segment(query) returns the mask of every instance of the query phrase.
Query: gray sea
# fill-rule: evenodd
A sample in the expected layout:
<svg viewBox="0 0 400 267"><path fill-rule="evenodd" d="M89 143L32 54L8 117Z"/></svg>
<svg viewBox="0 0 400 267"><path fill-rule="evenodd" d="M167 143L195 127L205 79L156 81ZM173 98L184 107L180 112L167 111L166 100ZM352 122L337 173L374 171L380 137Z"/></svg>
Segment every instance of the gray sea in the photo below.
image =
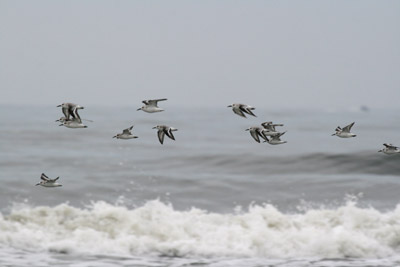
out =
<svg viewBox="0 0 400 267"><path fill-rule="evenodd" d="M135 110L139 107L99 107L85 106L80 114L88 128L72 129L61 127L54 121L62 116L61 110L55 106L0 106L0 266L177 266L297 266L400 266L400 155L389 156L378 152L386 142L400 146L400 115L399 110L285 110L255 109L257 117L241 118L224 105L219 108L192 109L168 106L165 101L166 112L150 114ZM286 144L273 146L266 143L256 143L245 129L265 121L283 123L282 131L288 131L282 137ZM166 137L164 145L160 144L153 126L164 123L179 129L175 134L176 142ZM354 121L355 138L343 139L331 135L337 126L344 126ZM60 176L61 188L47 188L36 186L42 172L52 178ZM119 140L111 137L132 125L139 139Z"/></svg>

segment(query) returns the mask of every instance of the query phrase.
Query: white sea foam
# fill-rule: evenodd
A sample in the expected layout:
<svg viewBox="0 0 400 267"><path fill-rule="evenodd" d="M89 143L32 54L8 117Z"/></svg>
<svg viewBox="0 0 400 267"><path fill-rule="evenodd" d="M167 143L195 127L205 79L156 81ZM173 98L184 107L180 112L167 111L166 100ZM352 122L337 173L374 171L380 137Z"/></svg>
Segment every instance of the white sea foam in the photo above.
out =
<svg viewBox="0 0 400 267"><path fill-rule="evenodd" d="M331 258L358 257L363 258L380 258L394 256L400 252L400 204L393 211L381 212L372 208L359 208L353 201L334 209L313 209L297 214L284 214L271 205L252 206L246 211L230 214L211 213L194 208L188 211L177 211L170 205L154 200L140 207L133 209L97 201L90 207L83 209L64 204L53 207L42 206L36 207L14 207L8 215L0 214L0 245L39 251L53 251L67 253L81 253L131 255L151 254L177 256L236 257L266 257L283 258L306 257Z"/></svg>

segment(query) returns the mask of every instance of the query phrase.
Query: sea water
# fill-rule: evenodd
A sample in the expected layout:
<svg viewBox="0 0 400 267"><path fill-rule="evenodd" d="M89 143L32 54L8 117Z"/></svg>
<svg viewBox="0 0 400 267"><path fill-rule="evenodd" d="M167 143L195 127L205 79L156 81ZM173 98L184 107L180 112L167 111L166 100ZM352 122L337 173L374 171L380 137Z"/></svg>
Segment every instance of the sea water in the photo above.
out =
<svg viewBox="0 0 400 267"><path fill-rule="evenodd" d="M85 107L80 114L88 128L84 129L67 129L54 121L63 115L58 107L46 106L34 107L0 106L0 266L400 266L400 155L389 156L378 152L386 142L400 145L400 114L394 110L372 110L367 112L357 110L255 110L257 117L241 118L225 107L191 109L175 107L160 113L150 114L136 111L136 107ZM256 143L245 129L265 121L285 124L278 130L287 131L281 138L289 143L274 146L264 143ZM174 141L166 137L163 146L159 143L154 125L165 124L177 128ZM337 126L342 127L354 121L355 138L343 139L331 135ZM52 179L60 175L61 188L37 187L42 171ZM111 137L132 125L138 139L118 140Z"/></svg>

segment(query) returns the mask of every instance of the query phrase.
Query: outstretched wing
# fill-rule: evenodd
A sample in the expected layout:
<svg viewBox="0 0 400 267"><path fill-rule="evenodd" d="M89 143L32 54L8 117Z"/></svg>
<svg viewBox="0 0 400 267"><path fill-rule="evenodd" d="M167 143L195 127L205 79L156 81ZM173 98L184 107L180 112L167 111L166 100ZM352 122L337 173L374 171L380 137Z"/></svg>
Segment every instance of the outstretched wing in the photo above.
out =
<svg viewBox="0 0 400 267"><path fill-rule="evenodd" d="M76 120L77 121L80 123L82 123L82 121L78 113L78 109L77 106L74 106L72 109L72 114L71 112L72 118L73 116Z"/></svg>
<svg viewBox="0 0 400 267"><path fill-rule="evenodd" d="M156 103L160 101L165 101L168 99L166 98L161 98L163 99L158 99L150 100L155 102L156 102Z"/></svg>
<svg viewBox="0 0 400 267"><path fill-rule="evenodd" d="M142 101L144 104L152 106L157 106L157 103L160 101L164 101L168 99L165 98L161 98L163 99L158 99L146 100Z"/></svg>
<svg viewBox="0 0 400 267"><path fill-rule="evenodd" d="M133 127L132 125L131 127L123 130L123 134L127 134L131 135L131 131Z"/></svg>
<svg viewBox="0 0 400 267"><path fill-rule="evenodd" d="M175 140L174 136L172 132L172 130L170 127L168 130L164 130L164 132L167 136L173 140Z"/></svg>
<svg viewBox="0 0 400 267"><path fill-rule="evenodd" d="M269 141L267 137L264 133L265 130L263 129L258 129L257 132L259 135L261 137L266 141L268 142Z"/></svg>
<svg viewBox="0 0 400 267"><path fill-rule="evenodd" d="M250 134L256 142L260 143L259 134L257 130L253 129L251 129L250 132Z"/></svg>
<svg viewBox="0 0 400 267"><path fill-rule="evenodd" d="M351 129L355 123L355 122L352 123L344 127L343 130L345 132L350 132Z"/></svg>
<svg viewBox="0 0 400 267"><path fill-rule="evenodd" d="M49 181L50 180L49 177L48 177L43 173L42 173L40 178L45 181Z"/></svg>
<svg viewBox="0 0 400 267"><path fill-rule="evenodd" d="M56 182L59 178L58 176L57 178L49 180L51 182Z"/></svg>
<svg viewBox="0 0 400 267"><path fill-rule="evenodd" d="M244 112L255 117L257 116L250 110L254 110L255 108L248 106L244 105L240 105L240 109Z"/></svg>
<svg viewBox="0 0 400 267"><path fill-rule="evenodd" d="M387 148L397 149L397 147L391 144L384 143L383 145Z"/></svg>
<svg viewBox="0 0 400 267"><path fill-rule="evenodd" d="M62 107L62 111L67 121L69 118L70 114L69 107Z"/></svg>
<svg viewBox="0 0 400 267"><path fill-rule="evenodd" d="M272 139L280 141L280 137L286 133L286 131L284 132L282 132L275 135L271 136Z"/></svg>
<svg viewBox="0 0 400 267"><path fill-rule="evenodd" d="M246 118L245 114L244 114L240 108L234 107L232 109L234 113L242 117L245 117Z"/></svg>
<svg viewBox="0 0 400 267"><path fill-rule="evenodd" d="M263 128L267 129L271 131L275 130L271 128L274 128L270 126L272 125L272 122L271 121L267 122L264 122L260 124L264 127Z"/></svg>
<svg viewBox="0 0 400 267"><path fill-rule="evenodd" d="M160 129L162 130L158 130L157 134L158 136L158 138L161 144L163 144L164 138L165 133L164 130Z"/></svg>

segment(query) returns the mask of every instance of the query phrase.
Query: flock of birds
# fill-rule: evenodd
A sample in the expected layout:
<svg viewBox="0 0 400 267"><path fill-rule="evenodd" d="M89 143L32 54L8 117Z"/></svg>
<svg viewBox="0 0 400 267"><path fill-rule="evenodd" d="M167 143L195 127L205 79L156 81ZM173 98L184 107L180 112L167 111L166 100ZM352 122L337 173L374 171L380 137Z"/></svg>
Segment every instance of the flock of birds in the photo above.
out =
<svg viewBox="0 0 400 267"><path fill-rule="evenodd" d="M254 126L247 129L252 137L256 142L261 143L260 138L272 145L277 145L287 143L287 141L282 141L280 136L285 135L286 131L282 132L277 131L276 127L285 126L282 124L275 124L271 121L261 123L261 126ZM60 126L64 126L70 128L88 128L83 123L77 110L85 108L79 105L71 103L64 103L56 107L61 107L64 116L55 121L57 122L61 122ZM136 110L149 113L161 112L165 110L157 106L159 101L167 101L166 97L161 99L143 100L143 106ZM160 143L164 144L164 137L166 136L173 140L175 140L173 133L179 129L165 125L158 125L152 128L158 130L157 135ZM243 104L235 103L228 106L231 107L233 112L239 116L246 118L246 115L257 116L253 113L254 107ZM354 122L342 128L339 126L335 129L335 133L331 136L337 136L341 138L349 138L356 137L356 134L352 133L351 130L355 123ZM42 173L40 182L36 184L46 187L58 187L63 186L56 181L60 178L51 179ZM132 133L133 125L112 137L125 140L138 138L139 137L132 134ZM390 155L396 154L400 153L400 149L392 144L384 143L384 148L378 151Z"/></svg>

